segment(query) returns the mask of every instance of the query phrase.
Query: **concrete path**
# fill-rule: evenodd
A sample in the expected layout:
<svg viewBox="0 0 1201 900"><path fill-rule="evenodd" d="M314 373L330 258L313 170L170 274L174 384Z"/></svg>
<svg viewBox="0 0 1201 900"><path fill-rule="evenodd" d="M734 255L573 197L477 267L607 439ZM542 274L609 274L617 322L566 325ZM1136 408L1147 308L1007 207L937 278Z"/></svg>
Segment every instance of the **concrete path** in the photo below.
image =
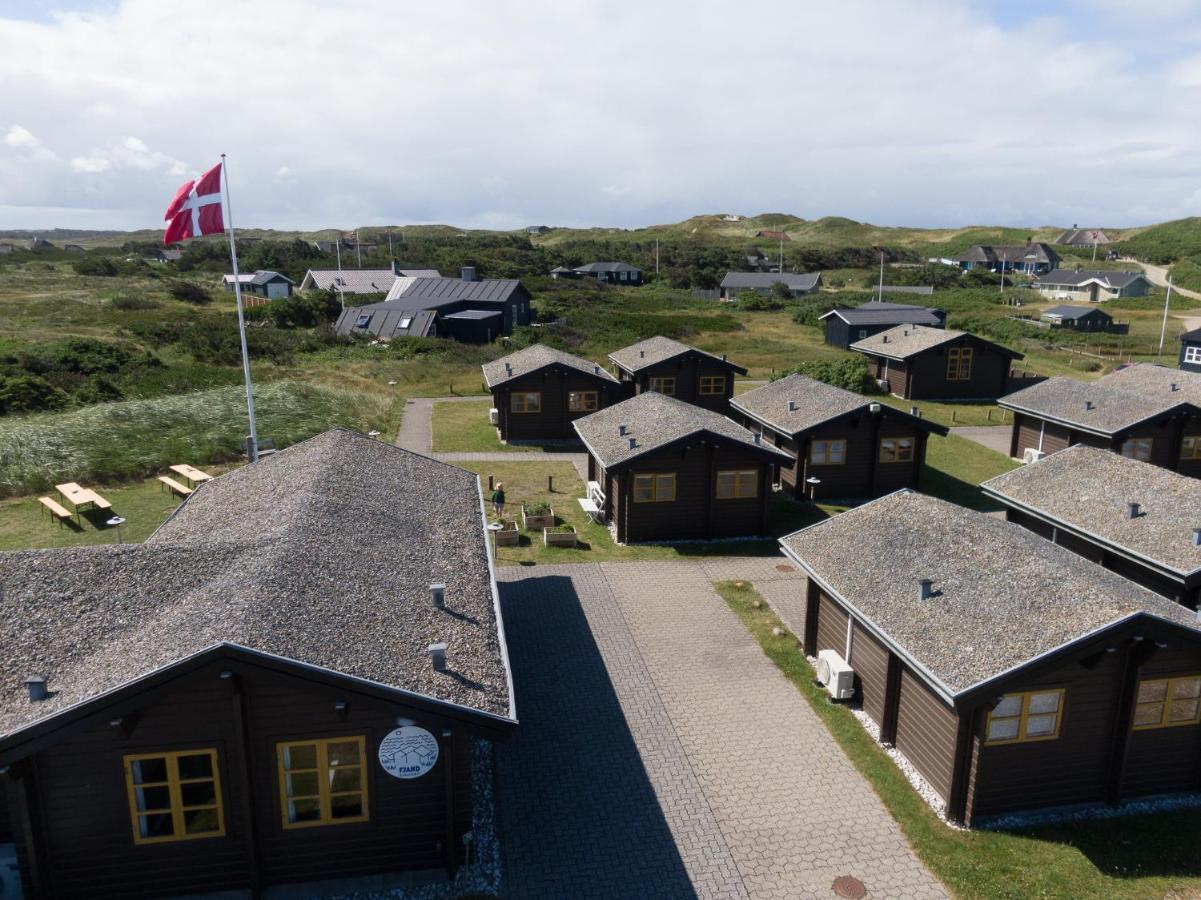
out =
<svg viewBox="0 0 1201 900"><path fill-rule="evenodd" d="M1162 287L1167 287L1168 268L1134 260L1123 260L1132 262L1139 266L1152 284ZM1173 292L1197 300L1201 300L1201 293L1173 285Z"/></svg>
<svg viewBox="0 0 1201 900"><path fill-rule="evenodd" d="M864 882L868 897L908 898L945 897L946 893L915 857L888 813L793 686L778 671L712 588L713 578L747 578L775 593L803 592L803 580L780 557L502 569L499 574L520 725L511 741L497 746L498 802L508 896L524 898L780 898L833 897L833 879L848 874Z"/></svg>
<svg viewBox="0 0 1201 900"><path fill-rule="evenodd" d="M1012 428L1009 424L1001 426L975 426L953 427L949 429L952 434L965 438L1008 457L1010 452Z"/></svg>

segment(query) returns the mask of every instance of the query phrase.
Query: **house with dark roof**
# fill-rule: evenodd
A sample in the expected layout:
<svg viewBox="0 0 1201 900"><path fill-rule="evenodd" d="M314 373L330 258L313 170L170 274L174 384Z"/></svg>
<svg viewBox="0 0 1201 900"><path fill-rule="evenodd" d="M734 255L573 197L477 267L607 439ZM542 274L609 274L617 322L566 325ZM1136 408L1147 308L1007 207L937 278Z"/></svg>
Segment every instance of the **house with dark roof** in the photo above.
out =
<svg viewBox="0 0 1201 900"><path fill-rule="evenodd" d="M945 328L946 312L940 309L874 300L852 308L836 308L818 318L824 325L825 343L848 350L852 342L866 339L898 325L921 325L940 329Z"/></svg>
<svg viewBox="0 0 1201 900"><path fill-rule="evenodd" d="M574 269L560 265L551 270L548 274L552 279L560 279L577 280L583 278L583 275L579 273Z"/></svg>
<svg viewBox="0 0 1201 900"><path fill-rule="evenodd" d="M225 288L232 293L235 289L235 281L240 284L242 293L265 297L269 299L284 298L291 296L294 285L293 281L283 274L268 270L259 270L252 273L240 273L236 278L231 274L224 275L223 280Z"/></svg>
<svg viewBox="0 0 1201 900"><path fill-rule="evenodd" d="M302 292L309 290L329 290L344 294L386 294L390 291L397 277L415 278L420 277L441 278L437 269L403 267L394 262L390 269L308 269L298 289Z"/></svg>
<svg viewBox="0 0 1201 900"><path fill-rule="evenodd" d="M1054 327L1063 327L1079 331L1111 331L1114 326L1113 317L1097 307L1065 305L1057 305L1044 311L1040 318Z"/></svg>
<svg viewBox="0 0 1201 900"><path fill-rule="evenodd" d="M1008 392L1013 361L1023 359L1023 354L966 332L920 325L898 325L862 340L851 343L849 349L865 355L873 377L895 395L907 399L965 400L994 399Z"/></svg>
<svg viewBox="0 0 1201 900"><path fill-rule="evenodd" d="M649 390L572 423L588 454L588 491L601 519L611 523L618 543L719 539L766 535L768 512L776 466L789 464L788 454L762 442L762 438L718 413Z"/></svg>
<svg viewBox="0 0 1201 900"><path fill-rule="evenodd" d="M639 394L646 391L653 391L723 414L727 413L736 375L747 375L746 369L727 360L725 354L719 357L665 337L656 336L608 354L620 381L626 386L627 394Z"/></svg>
<svg viewBox="0 0 1201 900"><path fill-rule="evenodd" d="M602 261L588 264L574 268L574 273L578 276L584 278L593 278L599 282L632 286L639 285L643 283L643 270L635 266L622 262L606 262Z"/></svg>
<svg viewBox="0 0 1201 900"><path fill-rule="evenodd" d="M1039 274L1051 271L1059 265L1061 258L1051 246L1042 242L1031 242L1024 245L974 245L958 257L956 261L961 269L968 271L979 268L983 268L996 273L1022 272L1029 274Z"/></svg>
<svg viewBox="0 0 1201 900"><path fill-rule="evenodd" d="M1201 329L1195 329L1182 334L1179 339L1181 344L1178 361L1179 370L1197 373L1201 373Z"/></svg>
<svg viewBox="0 0 1201 900"><path fill-rule="evenodd" d="M1114 452L1194 477L1201 477L1201 375L1150 364L1135 364L1087 383L1059 375L1001 398L997 405L1014 413L1009 455L1024 460L1033 460L1080 443Z"/></svg>
<svg viewBox="0 0 1201 900"><path fill-rule="evenodd" d="M1150 796L1197 791L1201 780L1201 629L1193 612L1012 523L911 491L901 490L782 538L782 550L807 576L802 595L776 601L783 621L802 638L804 653L824 659L832 671L851 666L853 698L876 725L880 742L895 746L927 784L950 820L976 826L1005 815L1038 809L1116 805Z"/></svg>
<svg viewBox="0 0 1201 900"><path fill-rule="evenodd" d="M754 236L756 238L787 242L791 242L791 238L786 232L778 230L758 230Z"/></svg>
<svg viewBox="0 0 1201 900"><path fill-rule="evenodd" d="M741 293L752 292L761 295L767 295L777 283L783 284L793 297L816 293L821 289L821 273L789 273L731 272L725 275L720 285L720 298L724 300L733 300Z"/></svg>
<svg viewBox="0 0 1201 900"><path fill-rule="evenodd" d="M67 898L199 895L252 896L279 884L302 897L326 893L311 882L372 876L393 882L411 871L454 870L468 859L465 837L473 828L472 754L513 732L517 715L479 483L476 474L337 428L205 483L145 543L0 553L0 782L8 799L24 896Z"/></svg>
<svg viewBox="0 0 1201 900"><path fill-rule="evenodd" d="M981 483L981 491L1004 506L1007 519L1159 594L1192 609L1197 608L1201 583L1201 524L1196 511L1201 508L1201 482L1148 463L1079 444Z"/></svg>
<svg viewBox="0 0 1201 900"><path fill-rule="evenodd" d="M536 344L482 365L485 383L493 398L492 416L501 440L508 442L535 441L575 441L577 437L573 422L623 399L627 396L620 382L604 368L589 360L540 344Z"/></svg>
<svg viewBox="0 0 1201 900"><path fill-rule="evenodd" d="M1110 239L1101 229L1082 229L1073 224L1073 227L1061 233L1056 239L1054 243L1058 245L1077 247L1090 247L1112 243Z"/></svg>
<svg viewBox="0 0 1201 900"><path fill-rule="evenodd" d="M1031 286L1045 296L1068 301L1085 301L1094 303L1121 297L1140 297L1149 295L1151 283L1142 272L1132 271L1128 272L1075 269L1055 269L1036 279Z"/></svg>
<svg viewBox="0 0 1201 900"><path fill-rule="evenodd" d="M947 435L948 429L867 397L795 373L731 399L730 418L762 436L764 441L788 453L791 465L780 467L780 484L798 499L867 498L920 484L929 434Z"/></svg>
<svg viewBox="0 0 1201 900"><path fill-rule="evenodd" d="M514 327L529 325L532 318L531 296L520 281L515 279L475 279L474 269L464 268L461 278L396 277L384 301L345 308L335 323L335 330L342 335L368 335L385 340L400 337L445 337L465 343L489 343L499 336L510 334Z"/></svg>

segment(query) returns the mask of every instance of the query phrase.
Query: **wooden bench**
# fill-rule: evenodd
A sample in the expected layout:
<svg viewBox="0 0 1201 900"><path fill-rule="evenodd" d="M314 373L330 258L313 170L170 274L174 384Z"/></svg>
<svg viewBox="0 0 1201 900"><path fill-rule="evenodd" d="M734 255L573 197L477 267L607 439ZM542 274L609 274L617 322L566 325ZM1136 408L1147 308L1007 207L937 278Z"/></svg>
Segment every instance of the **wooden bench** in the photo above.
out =
<svg viewBox="0 0 1201 900"><path fill-rule="evenodd" d="M93 491L91 490L93 507L94 509L105 510L111 509L112 503Z"/></svg>
<svg viewBox="0 0 1201 900"><path fill-rule="evenodd" d="M74 514L62 506L49 496L44 496L39 498L39 502L60 525L72 518Z"/></svg>
<svg viewBox="0 0 1201 900"><path fill-rule="evenodd" d="M182 497L186 497L192 493L192 489L182 484L167 476L158 476L158 479L165 489Z"/></svg>

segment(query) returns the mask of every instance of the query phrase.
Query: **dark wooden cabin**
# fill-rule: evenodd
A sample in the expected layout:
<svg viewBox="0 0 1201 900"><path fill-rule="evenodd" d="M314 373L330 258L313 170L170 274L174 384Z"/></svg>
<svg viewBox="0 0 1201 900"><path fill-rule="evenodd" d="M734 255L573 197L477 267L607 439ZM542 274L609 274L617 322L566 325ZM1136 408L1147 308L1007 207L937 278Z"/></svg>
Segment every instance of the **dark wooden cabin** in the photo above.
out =
<svg viewBox="0 0 1201 900"><path fill-rule="evenodd" d="M727 360L724 355L719 357L662 336L656 336L611 353L608 358L613 362L620 380L626 387L629 395L651 391L726 415L728 411L736 374L746 376L748 370Z"/></svg>
<svg viewBox="0 0 1201 900"><path fill-rule="evenodd" d="M1201 373L1201 329L1195 329L1181 335L1179 340L1181 344L1178 360L1178 366L1180 370L1195 373Z"/></svg>
<svg viewBox="0 0 1201 900"><path fill-rule="evenodd" d="M603 519L614 523L618 543L684 540L701 540L766 535L768 511L776 465L788 465L788 456L720 414L653 392L646 392L573 423L588 452L588 490Z"/></svg>
<svg viewBox="0 0 1201 900"><path fill-rule="evenodd" d="M502 441L577 441L572 422L604 408L626 397L618 379L596 363L540 344L536 344L482 366L485 382L492 394L495 420Z"/></svg>
<svg viewBox="0 0 1201 900"><path fill-rule="evenodd" d="M780 467L780 483L798 499L867 498L920 484L929 433L946 436L948 429L862 395L795 374L735 397L731 402L731 417L791 456L791 465Z"/></svg>
<svg viewBox="0 0 1201 900"><path fill-rule="evenodd" d="M1009 454L1016 459L1030 460L1079 444L1105 449L1194 477L1201 477L1201 376L1149 364L1138 364L1117 371L1090 383L1059 376L999 399L998 405L1014 413Z"/></svg>
<svg viewBox="0 0 1201 900"><path fill-rule="evenodd" d="M0 624L0 774L26 898L134 898L189 895L254 896L275 884L319 894L312 882L340 879L346 892L397 883L414 870L445 878L466 860L463 836L473 828L472 758L516 726L507 659L476 475L347 431L336 429L202 485L145 544L0 553L0 585L10 612Z"/></svg>
<svg viewBox="0 0 1201 900"><path fill-rule="evenodd" d="M819 317L823 325L825 343L848 350L851 343L865 339L900 325L923 325L934 328L945 328L946 313L942 309L877 301L871 301L854 308L836 308Z"/></svg>
<svg viewBox="0 0 1201 900"><path fill-rule="evenodd" d="M1201 789L1201 629L1192 612L1011 523L906 490L871 502L784 538L781 547L808 575L803 597L778 606L788 626L802 636L806 654L833 651L854 668L855 697L878 727L881 742L895 745L938 796L949 819L979 826L999 816L1038 809L1110 804Z"/></svg>
<svg viewBox="0 0 1201 900"><path fill-rule="evenodd" d="M924 326L900 325L851 344L850 349L866 355L872 376L893 394L904 399L967 400L995 399L1008 392L1012 361L1023 358L1022 354L965 332Z"/></svg>
<svg viewBox="0 0 1201 900"><path fill-rule="evenodd" d="M1016 469L984 482L980 489L1005 507L1007 519L1180 604L1196 610L1201 582L1201 482L1148 463L1081 444L1057 452L1040 461Z"/></svg>

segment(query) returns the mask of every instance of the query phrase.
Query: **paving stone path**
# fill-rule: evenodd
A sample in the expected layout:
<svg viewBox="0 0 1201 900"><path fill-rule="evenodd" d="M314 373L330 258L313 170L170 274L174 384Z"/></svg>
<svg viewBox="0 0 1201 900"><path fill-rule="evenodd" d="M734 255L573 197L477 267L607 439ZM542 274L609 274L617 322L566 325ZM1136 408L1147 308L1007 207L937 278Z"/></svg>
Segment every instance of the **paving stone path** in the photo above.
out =
<svg viewBox="0 0 1201 900"><path fill-rule="evenodd" d="M611 563L500 570L501 596L513 669L520 726L510 742L497 746L498 797L508 896L524 898L601 897L801 898L835 896L831 885L837 876L851 875L865 882L869 898L946 897L944 889L917 860L881 803L792 685L777 670L711 586L715 579L748 579L775 595L802 590L799 572L780 571L781 557Z"/></svg>
<svg viewBox="0 0 1201 900"><path fill-rule="evenodd" d="M951 433L975 442L987 448L1000 453L1008 457L1009 453L1012 431L1012 426L1008 425L998 426L966 426L949 428Z"/></svg>

